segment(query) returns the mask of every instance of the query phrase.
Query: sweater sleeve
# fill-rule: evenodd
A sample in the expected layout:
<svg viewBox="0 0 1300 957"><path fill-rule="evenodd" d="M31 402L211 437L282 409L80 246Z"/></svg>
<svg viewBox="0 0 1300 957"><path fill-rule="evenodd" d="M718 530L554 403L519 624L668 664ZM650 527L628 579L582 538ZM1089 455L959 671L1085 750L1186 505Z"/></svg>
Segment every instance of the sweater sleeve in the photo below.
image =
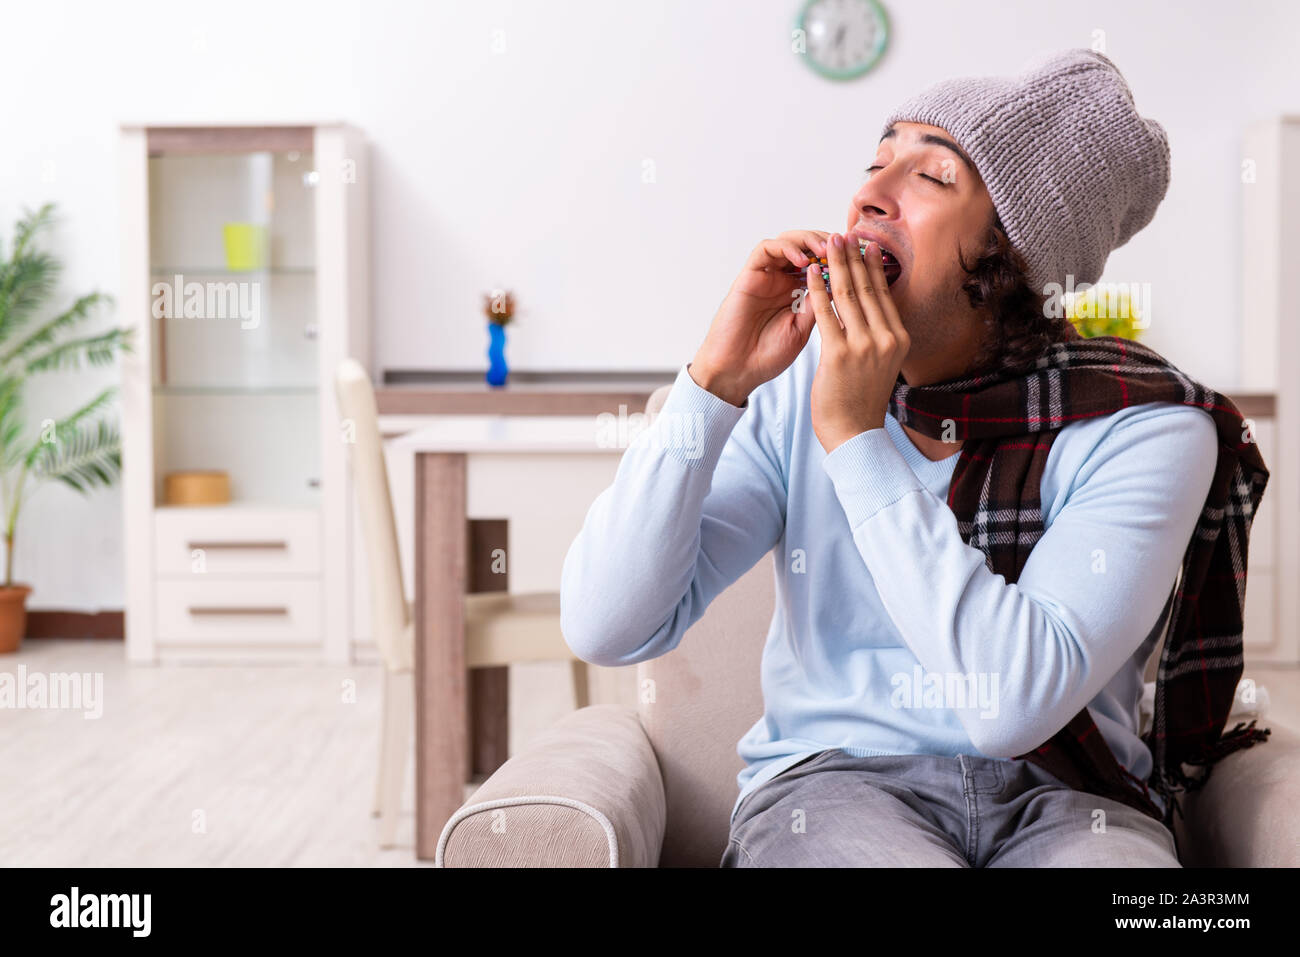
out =
<svg viewBox="0 0 1300 957"><path fill-rule="evenodd" d="M626 448L612 484L595 499L564 559L561 584L561 627L568 646L583 660L603 666L629 665L671 651L717 595L745 573L777 544L784 529L787 485L779 451L783 446L778 377L753 390L743 406L734 406L695 383L686 364L682 367L658 416Z"/></svg>
<svg viewBox="0 0 1300 957"><path fill-rule="evenodd" d="M1014 757L1042 745L1091 701L1135 653L1161 614L1207 497L1217 463L1218 439L1214 420L1202 409L1154 402L1109 430L1083 461L1066 492L1066 501L1032 550L1016 584L989 570L982 551L963 542L952 510L921 483L883 428L868 430L839 446L823 460L862 556L894 625L927 673L973 677L996 689L998 706L953 708L979 752L995 757Z"/></svg>

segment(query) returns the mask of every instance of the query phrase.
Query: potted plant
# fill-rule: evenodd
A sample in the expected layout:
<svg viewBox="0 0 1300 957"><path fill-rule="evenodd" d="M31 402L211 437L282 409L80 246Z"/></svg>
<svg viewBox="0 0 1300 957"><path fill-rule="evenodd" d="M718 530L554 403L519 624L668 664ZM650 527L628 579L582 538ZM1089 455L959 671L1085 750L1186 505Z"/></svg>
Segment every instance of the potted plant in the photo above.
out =
<svg viewBox="0 0 1300 957"><path fill-rule="evenodd" d="M38 233L51 223L53 206L48 203L35 212L27 211L16 223L7 257L0 242L0 503L5 555L5 577L0 589L0 654L18 650L26 626L26 600L32 587L13 582L14 541L21 508L32 492L44 482L59 481L82 493L111 485L120 473L120 437L116 422L107 412L117 389L109 387L61 418L40 415L40 433L32 437L26 428L23 394L28 377L41 373L111 363L121 350L130 348L130 330L119 328L79 335L78 330L99 305L110 303L111 298L96 291L83 296L52 317L38 319L55 287L62 264L34 244Z"/></svg>

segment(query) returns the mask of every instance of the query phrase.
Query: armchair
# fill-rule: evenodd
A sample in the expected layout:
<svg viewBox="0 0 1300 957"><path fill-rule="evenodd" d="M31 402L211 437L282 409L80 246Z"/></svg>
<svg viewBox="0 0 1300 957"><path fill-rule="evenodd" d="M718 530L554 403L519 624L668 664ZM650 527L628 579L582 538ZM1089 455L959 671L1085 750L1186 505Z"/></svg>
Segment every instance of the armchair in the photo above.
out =
<svg viewBox="0 0 1300 957"><path fill-rule="evenodd" d="M775 550L717 597L673 652L637 665L638 706L596 705L573 711L497 770L446 823L437 846L436 864L451 867L597 867L717 866L725 848L741 762L734 745L763 712L759 679L762 648L775 602ZM1300 862L1300 820L1293 811L1300 802L1300 732L1266 720L1273 733L1266 743L1231 754L1219 763L1203 790L1185 798L1186 819L1175 822L1175 834L1184 866L1294 866ZM668 392L666 386L651 396L646 412L656 414Z"/></svg>

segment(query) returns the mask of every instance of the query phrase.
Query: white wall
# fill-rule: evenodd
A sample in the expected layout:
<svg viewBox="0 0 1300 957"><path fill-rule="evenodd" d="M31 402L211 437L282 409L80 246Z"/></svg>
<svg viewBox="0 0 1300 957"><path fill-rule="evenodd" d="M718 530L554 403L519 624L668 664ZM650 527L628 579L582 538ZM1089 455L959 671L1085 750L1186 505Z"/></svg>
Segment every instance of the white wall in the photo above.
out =
<svg viewBox="0 0 1300 957"><path fill-rule="evenodd" d="M790 53L790 28L801 0L510 3L270 2L6 3L0 106L0 233L23 207L56 200L64 219L53 246L68 263L59 302L92 288L117 292L115 129L119 122L302 122L340 117L360 125L372 140L375 340L377 366L482 369L486 344L478 296L496 283L515 289L522 310L508 349L514 368L675 369L693 353L746 253L760 237L797 227L839 229L889 108L920 88L949 75L1012 71L1037 52L1092 44L1095 29L1131 83L1139 109L1167 126L1174 154L1171 189L1154 223L1111 257L1104 279L1152 282L1156 322L1146 340L1194 376L1224 390L1238 383L1240 134L1244 123L1280 112L1300 112L1300 72L1294 68L1300 8L1290 3L1133 2L886 2L895 33L884 62L869 77L842 86L819 79ZM31 607L122 607L120 499L114 491L88 501L51 487L34 499L20 530L17 576L37 584ZM68 387L59 382L32 394L32 421L67 410ZM654 162L656 182L641 181L646 160ZM86 393L112 373L87 375Z"/></svg>

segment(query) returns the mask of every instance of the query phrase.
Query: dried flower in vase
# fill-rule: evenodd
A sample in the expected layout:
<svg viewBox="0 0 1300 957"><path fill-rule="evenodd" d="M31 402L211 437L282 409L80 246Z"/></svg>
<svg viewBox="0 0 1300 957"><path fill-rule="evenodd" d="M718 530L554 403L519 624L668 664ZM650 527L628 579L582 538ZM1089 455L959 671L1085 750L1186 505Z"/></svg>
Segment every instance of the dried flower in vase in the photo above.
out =
<svg viewBox="0 0 1300 957"><path fill-rule="evenodd" d="M484 295L484 312L490 322L504 326L509 324L513 318L515 307L515 303L512 293L495 288L492 293Z"/></svg>

